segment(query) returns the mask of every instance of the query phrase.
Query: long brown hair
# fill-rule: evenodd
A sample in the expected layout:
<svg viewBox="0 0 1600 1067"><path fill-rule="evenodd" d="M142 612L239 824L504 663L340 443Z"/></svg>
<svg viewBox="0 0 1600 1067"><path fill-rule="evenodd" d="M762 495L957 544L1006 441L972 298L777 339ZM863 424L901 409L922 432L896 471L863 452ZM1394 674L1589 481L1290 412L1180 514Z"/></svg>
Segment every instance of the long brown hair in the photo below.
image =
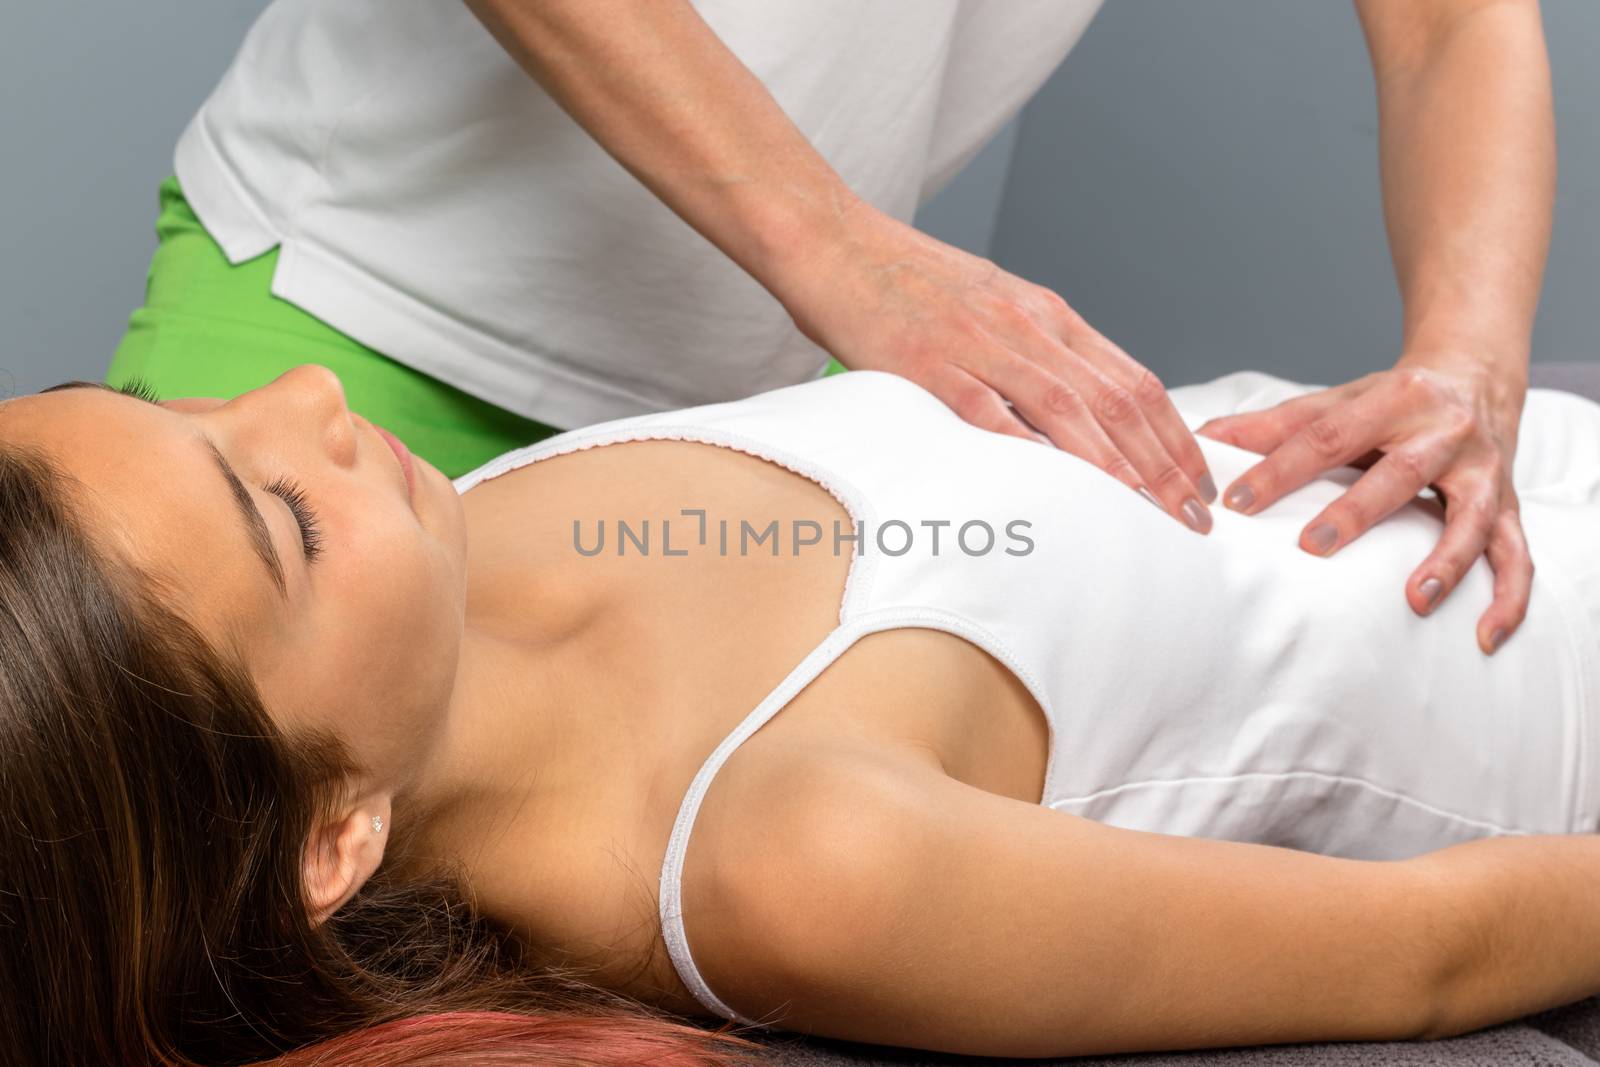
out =
<svg viewBox="0 0 1600 1067"><path fill-rule="evenodd" d="M22 1067L248 1064L300 1065L677 1064L743 1064L764 1047L722 1028L708 1031L531 957L511 933L473 910L463 882L451 870L405 880L383 868L325 924L310 924L300 875L303 845L352 763L332 736L287 737L267 715L249 675L163 602L162 589L117 553L74 505L73 483L42 452L12 445L0 450L0 1060Z"/></svg>

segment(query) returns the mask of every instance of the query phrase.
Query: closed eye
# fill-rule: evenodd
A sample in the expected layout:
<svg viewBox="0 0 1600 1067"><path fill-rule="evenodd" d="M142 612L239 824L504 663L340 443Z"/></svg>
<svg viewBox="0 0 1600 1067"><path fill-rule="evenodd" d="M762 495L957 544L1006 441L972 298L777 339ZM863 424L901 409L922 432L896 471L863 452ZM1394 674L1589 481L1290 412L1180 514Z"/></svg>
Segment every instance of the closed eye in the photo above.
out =
<svg viewBox="0 0 1600 1067"><path fill-rule="evenodd" d="M264 491L280 497L285 502L299 527L304 557L308 563L315 561L322 553L322 531L314 510L309 504L303 489L287 477L280 476L264 487ZM135 376L114 387L118 392L159 405L160 399L154 387L145 379Z"/></svg>
<svg viewBox="0 0 1600 1067"><path fill-rule="evenodd" d="M155 404L159 404L160 400L153 386L144 379L136 376L130 378L122 384L112 387L118 392Z"/></svg>
<svg viewBox="0 0 1600 1067"><path fill-rule="evenodd" d="M288 506L300 529L303 552L308 563L314 562L322 553L322 537L321 528L314 511L307 502L305 493L297 484L285 477L280 476L264 487L266 492L281 497Z"/></svg>
<svg viewBox="0 0 1600 1067"><path fill-rule="evenodd" d="M264 487L264 491L280 497L286 503L300 530L303 554L308 564L320 556L323 550L321 528L314 509L309 504L303 490L289 478L280 476ZM101 382L74 380L40 390L41 394L61 389L87 386L114 391L156 405L160 405L160 397L153 385L142 377L132 376L121 384L109 386Z"/></svg>

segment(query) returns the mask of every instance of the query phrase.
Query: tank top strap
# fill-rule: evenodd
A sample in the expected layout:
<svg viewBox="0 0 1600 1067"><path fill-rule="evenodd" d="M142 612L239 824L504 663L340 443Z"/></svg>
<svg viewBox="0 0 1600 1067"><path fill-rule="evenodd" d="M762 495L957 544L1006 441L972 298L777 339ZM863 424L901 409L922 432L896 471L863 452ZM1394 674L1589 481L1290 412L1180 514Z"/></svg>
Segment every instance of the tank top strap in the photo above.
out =
<svg viewBox="0 0 1600 1067"><path fill-rule="evenodd" d="M720 1017L753 1026L764 1026L729 1007L709 988L695 965L688 946L682 911L681 878L688 839L709 785L731 754L870 628L858 617L835 627L719 745L704 762L684 795L668 841L659 883L659 909L663 937L675 969L695 998Z"/></svg>

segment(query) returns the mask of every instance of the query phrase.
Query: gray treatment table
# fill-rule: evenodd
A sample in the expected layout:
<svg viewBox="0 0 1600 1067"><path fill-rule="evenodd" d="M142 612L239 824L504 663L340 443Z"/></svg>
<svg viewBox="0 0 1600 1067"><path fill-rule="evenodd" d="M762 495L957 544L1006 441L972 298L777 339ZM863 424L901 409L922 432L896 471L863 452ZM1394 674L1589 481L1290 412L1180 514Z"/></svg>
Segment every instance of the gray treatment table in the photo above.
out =
<svg viewBox="0 0 1600 1067"><path fill-rule="evenodd" d="M923 1067L1021 1063L1075 1067L1102 1065L1124 1067L1353 1067L1357 1065L1400 1065L1404 1067L1600 1067L1600 996L1455 1038L1428 1042L1377 1042L1321 1043L1072 1058L1026 1059L975 1057L816 1038L790 1033L759 1034L753 1038L768 1046L773 1067ZM1534 363L1529 383L1534 386L1565 389L1600 401L1600 363Z"/></svg>

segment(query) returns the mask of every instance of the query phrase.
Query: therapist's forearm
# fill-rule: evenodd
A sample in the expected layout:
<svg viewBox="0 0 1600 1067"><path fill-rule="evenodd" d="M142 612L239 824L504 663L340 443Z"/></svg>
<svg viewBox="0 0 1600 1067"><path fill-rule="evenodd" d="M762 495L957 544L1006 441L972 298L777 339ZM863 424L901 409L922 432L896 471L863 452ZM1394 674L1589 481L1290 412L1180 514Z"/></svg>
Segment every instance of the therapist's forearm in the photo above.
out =
<svg viewBox="0 0 1600 1067"><path fill-rule="evenodd" d="M467 5L517 61L605 150L678 215L764 285L776 292L790 272L803 269L808 248L841 232L848 214L862 204L754 76L685 0L466 0Z"/></svg>
<svg viewBox="0 0 1600 1067"><path fill-rule="evenodd" d="M1532 2L1425 4L1452 17L1437 18L1426 33L1377 22L1396 17L1387 0L1372 0L1373 11L1365 19L1377 78L1385 216L1405 314L1402 357L1448 355L1481 362L1494 378L1516 390L1525 387L1531 334L1549 243L1556 173L1555 139L1548 63L1537 5Z"/></svg>

